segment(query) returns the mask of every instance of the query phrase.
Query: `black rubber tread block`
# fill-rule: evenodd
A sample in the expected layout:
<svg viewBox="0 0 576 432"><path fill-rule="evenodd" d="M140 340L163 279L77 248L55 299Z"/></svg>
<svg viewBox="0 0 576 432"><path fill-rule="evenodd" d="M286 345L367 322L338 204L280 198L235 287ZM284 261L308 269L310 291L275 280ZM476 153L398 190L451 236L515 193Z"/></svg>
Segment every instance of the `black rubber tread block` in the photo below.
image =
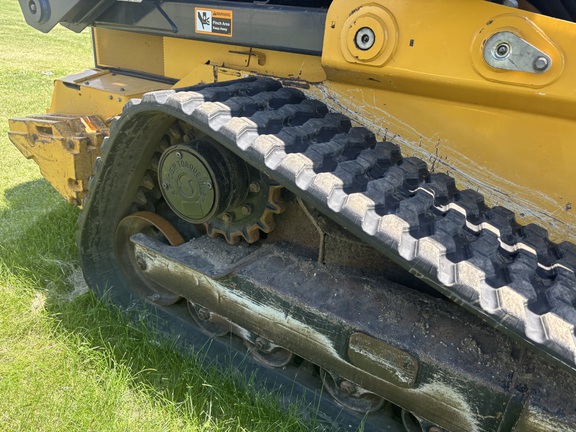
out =
<svg viewBox="0 0 576 432"><path fill-rule="evenodd" d="M434 197L434 206L445 206L454 201L454 198L458 191L456 187L455 180L451 177L444 173L432 173L429 177L429 183L425 184L425 188L433 193Z"/></svg>
<svg viewBox="0 0 576 432"><path fill-rule="evenodd" d="M258 93L253 96L238 96L230 98L226 102L226 106L229 107L232 116L237 117L250 117L259 111L270 110L276 110L287 104L298 104L305 100L305 96L300 90L285 88L281 88L276 91L269 91Z"/></svg>
<svg viewBox="0 0 576 432"><path fill-rule="evenodd" d="M565 242L561 242L555 249L557 254L559 258L556 264L572 271L572 269L576 268L576 247L573 243Z"/></svg>
<svg viewBox="0 0 576 432"><path fill-rule="evenodd" d="M260 134L275 134L282 130L283 131L292 127L300 127L313 118L321 117L327 113L327 108L322 104L315 103L309 100L305 100L295 104L285 104L275 110L268 110L255 112L255 114L247 118L256 125Z"/></svg>
<svg viewBox="0 0 576 432"><path fill-rule="evenodd" d="M334 146L330 149L326 147L321 150L325 150L320 166L315 169L315 172L332 172L344 182L343 190L348 194L366 191L368 183L379 176L375 176L375 172L382 169L383 166L390 166L392 162L389 152L386 149L385 143L378 143L382 145L377 146L373 135L369 134L364 134L364 129L355 129L360 133L356 135L356 139L351 142L349 146L342 145L342 134L335 141ZM325 157L328 154L330 155L330 160ZM348 152L348 159L346 156Z"/></svg>
<svg viewBox="0 0 576 432"><path fill-rule="evenodd" d="M405 192L415 191L428 177L429 173L427 165L424 161L415 157L403 158L402 162L399 166L400 170L404 173L404 184Z"/></svg>
<svg viewBox="0 0 576 432"><path fill-rule="evenodd" d="M455 201L455 203L465 214L469 223L474 226L478 226L484 219L483 214L487 208L484 202L484 197L476 191L469 189L458 191Z"/></svg>
<svg viewBox="0 0 576 432"><path fill-rule="evenodd" d="M314 170L317 173L335 171L339 163L348 161L354 159L360 155L362 151L375 146L375 137L371 132L364 128L350 127L348 122L342 122L337 117L337 121L346 133L338 133L330 136L330 141L316 139L307 147L304 154L313 162Z"/></svg>
<svg viewBox="0 0 576 432"><path fill-rule="evenodd" d="M365 192L369 179L367 174L373 166L370 161L363 158L357 158L357 159L340 163L334 173L338 177L344 180L345 185L343 189L348 195L355 192Z"/></svg>
<svg viewBox="0 0 576 432"><path fill-rule="evenodd" d="M545 267L550 267L558 260L558 256L554 252L555 245L548 239L548 232L543 228L535 224L528 224L520 228L520 234L522 238L522 242L534 250L538 257L538 261Z"/></svg>
<svg viewBox="0 0 576 432"><path fill-rule="evenodd" d="M499 231L499 237L501 241L507 245L513 246L518 243L519 237L516 232L517 225L515 220L515 216L513 212L501 206L496 206L485 212L486 222Z"/></svg>
<svg viewBox="0 0 576 432"><path fill-rule="evenodd" d="M400 202L406 197L400 192L404 184L404 170L399 166L393 166L379 178L371 181L367 184L365 195L376 202L376 208L378 215L382 216L393 213L398 209Z"/></svg>
<svg viewBox="0 0 576 432"><path fill-rule="evenodd" d="M281 88L281 84L277 81L270 79L259 79L259 80L239 82L224 86L218 87L207 87L197 92L202 94L205 102L219 102L226 101L232 97L243 96L250 96L264 92L277 90Z"/></svg>
<svg viewBox="0 0 576 432"><path fill-rule="evenodd" d="M388 142L379 142L374 145L373 151L362 151L359 157L363 158L370 162L371 168L367 173L370 180L377 179L383 176L389 168L399 163L402 159L401 153L399 147L395 144Z"/></svg>
<svg viewBox="0 0 576 432"><path fill-rule="evenodd" d="M455 264L468 259L469 255L468 244L476 236L466 235L465 231L466 223L466 218L464 214L451 208L439 219L435 222L435 233L431 236L446 246L446 258Z"/></svg>

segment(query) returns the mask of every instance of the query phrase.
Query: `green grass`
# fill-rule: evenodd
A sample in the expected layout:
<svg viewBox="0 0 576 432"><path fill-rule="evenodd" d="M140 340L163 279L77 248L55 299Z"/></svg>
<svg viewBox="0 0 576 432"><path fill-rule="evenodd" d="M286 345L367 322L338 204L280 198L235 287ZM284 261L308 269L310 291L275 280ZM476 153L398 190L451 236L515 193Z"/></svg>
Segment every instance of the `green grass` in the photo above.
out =
<svg viewBox="0 0 576 432"><path fill-rule="evenodd" d="M16 0L4 1L0 21L0 150L2 157L0 176L0 431L237 431L306 431L310 428L299 421L294 411L280 406L273 397L252 391L253 384L231 370L221 371L205 366L193 355L182 355L173 345L143 326L130 323L122 314L99 301L85 289L78 267L74 242L74 234L77 209L70 206L42 179L35 164L24 159L7 138L8 118L45 112L50 103L53 78L87 69L92 63L91 44L88 32L79 35L59 27L47 36L30 28L24 22Z"/></svg>

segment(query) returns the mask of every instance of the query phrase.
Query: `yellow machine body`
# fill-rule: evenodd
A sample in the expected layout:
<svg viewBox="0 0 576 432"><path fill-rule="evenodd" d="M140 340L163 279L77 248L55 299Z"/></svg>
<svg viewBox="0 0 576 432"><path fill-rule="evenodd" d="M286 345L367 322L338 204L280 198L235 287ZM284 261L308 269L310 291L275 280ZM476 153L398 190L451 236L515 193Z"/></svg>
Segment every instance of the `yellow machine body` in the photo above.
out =
<svg viewBox="0 0 576 432"><path fill-rule="evenodd" d="M124 102L145 92L234 79L251 74L270 76L291 81L336 111L343 112L381 137L399 143L405 154L417 156L428 162L435 172L447 172L457 179L459 188L472 188L482 193L490 205L503 205L514 211L522 223L538 222L544 225L554 240L575 240L576 217L572 207L576 197L570 180L576 157L573 141L576 134L576 88L573 83L576 64L567 60L576 58L575 30L573 24L529 12L507 8L478 0L426 0L406 2L394 0L372 3L357 1L335 1L328 12L322 57L307 55L98 28L93 29L98 68L56 81L53 101L49 112L59 114L94 115L107 122L120 112ZM497 70L486 64L482 56L482 49L490 35L503 30L512 32L550 55L553 63L549 70L541 74ZM375 47L362 52L351 41L358 28L368 24L377 29ZM171 79L175 84L115 73L108 69L134 71L151 76ZM60 168L37 159L48 179L60 176ZM15 125L10 136L16 136Z"/></svg>

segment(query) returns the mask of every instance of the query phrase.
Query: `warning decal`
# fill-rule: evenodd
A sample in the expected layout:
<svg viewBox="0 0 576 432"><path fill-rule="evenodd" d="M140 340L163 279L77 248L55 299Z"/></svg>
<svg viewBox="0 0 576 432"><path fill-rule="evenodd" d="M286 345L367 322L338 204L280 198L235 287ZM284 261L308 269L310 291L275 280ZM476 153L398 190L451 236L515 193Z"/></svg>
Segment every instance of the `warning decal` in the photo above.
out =
<svg viewBox="0 0 576 432"><path fill-rule="evenodd" d="M232 24L233 12L230 10L212 9L202 8L195 8L195 32L197 33L218 36L232 37Z"/></svg>

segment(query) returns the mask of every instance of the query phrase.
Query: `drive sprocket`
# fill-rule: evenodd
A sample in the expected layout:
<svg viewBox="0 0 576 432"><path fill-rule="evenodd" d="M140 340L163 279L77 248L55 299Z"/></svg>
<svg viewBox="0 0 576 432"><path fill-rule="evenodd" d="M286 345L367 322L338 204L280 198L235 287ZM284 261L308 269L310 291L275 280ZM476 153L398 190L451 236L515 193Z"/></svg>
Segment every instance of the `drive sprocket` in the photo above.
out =
<svg viewBox="0 0 576 432"><path fill-rule="evenodd" d="M192 131L186 129L185 125L175 123L164 135L141 185L135 210L155 211L158 206L167 205L178 218L171 221L180 225L184 222L196 226L197 230L202 228L212 237L222 235L228 243L234 244L243 239L248 243L253 243L259 240L262 233L270 233L275 227L273 215L284 211L285 206L281 198L282 187L267 176L247 164L237 156L217 143Z"/></svg>

